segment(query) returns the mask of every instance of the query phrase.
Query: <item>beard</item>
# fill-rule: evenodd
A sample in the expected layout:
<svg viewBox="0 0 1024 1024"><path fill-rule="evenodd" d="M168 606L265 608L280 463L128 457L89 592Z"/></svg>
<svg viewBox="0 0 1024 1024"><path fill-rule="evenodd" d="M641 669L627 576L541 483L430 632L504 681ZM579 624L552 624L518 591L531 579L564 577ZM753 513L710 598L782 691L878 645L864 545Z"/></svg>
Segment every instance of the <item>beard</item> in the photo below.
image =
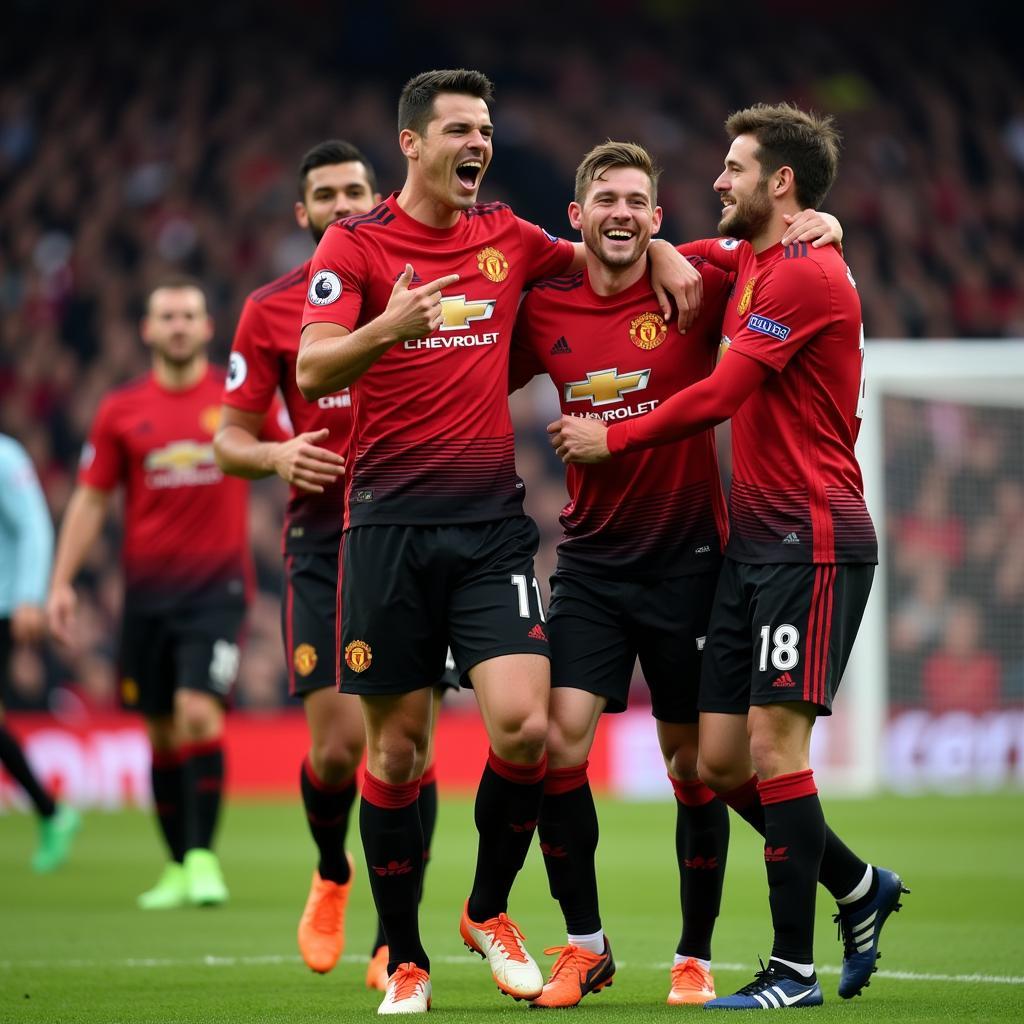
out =
<svg viewBox="0 0 1024 1024"><path fill-rule="evenodd" d="M718 234L731 236L739 239L750 240L760 234L770 220L772 212L772 205L766 188L759 187L753 195L738 202L725 212L718 225Z"/></svg>

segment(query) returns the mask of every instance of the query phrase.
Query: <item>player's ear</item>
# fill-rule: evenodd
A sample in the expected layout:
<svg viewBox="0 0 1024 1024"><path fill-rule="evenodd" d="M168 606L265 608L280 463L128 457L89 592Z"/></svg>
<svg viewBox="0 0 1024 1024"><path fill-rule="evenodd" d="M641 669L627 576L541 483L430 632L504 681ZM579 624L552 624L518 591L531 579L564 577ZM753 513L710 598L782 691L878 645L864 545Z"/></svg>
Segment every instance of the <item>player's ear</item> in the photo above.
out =
<svg viewBox="0 0 1024 1024"><path fill-rule="evenodd" d="M304 203L300 201L296 201L294 205L294 211L296 222L300 228L308 230L310 225L308 212Z"/></svg>
<svg viewBox="0 0 1024 1024"><path fill-rule="evenodd" d="M575 200L569 204L568 211L568 216L570 224L575 230L582 230L582 207Z"/></svg>
<svg viewBox="0 0 1024 1024"><path fill-rule="evenodd" d="M420 138L419 134L409 129L404 129L400 132L399 139L400 149L405 157L411 160L418 159Z"/></svg>
<svg viewBox="0 0 1024 1024"><path fill-rule="evenodd" d="M792 167L783 164L772 176L772 193L774 198L781 198L792 193L795 188L795 177Z"/></svg>
<svg viewBox="0 0 1024 1024"><path fill-rule="evenodd" d="M652 215L652 236L658 234L662 223L663 213L661 206L655 206Z"/></svg>

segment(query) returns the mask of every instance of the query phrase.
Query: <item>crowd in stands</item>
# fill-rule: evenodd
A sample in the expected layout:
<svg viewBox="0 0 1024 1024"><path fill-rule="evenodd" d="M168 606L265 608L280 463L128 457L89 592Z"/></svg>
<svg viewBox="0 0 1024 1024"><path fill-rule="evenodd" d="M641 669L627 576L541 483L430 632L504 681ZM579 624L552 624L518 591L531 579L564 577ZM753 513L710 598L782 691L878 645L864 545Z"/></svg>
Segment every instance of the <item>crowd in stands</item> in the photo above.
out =
<svg viewBox="0 0 1024 1024"><path fill-rule="evenodd" d="M662 163L663 236L677 241L713 235L719 208L711 187L727 145L721 123L731 110L755 101L789 100L836 114L845 139L840 178L826 204L845 224L844 250L859 286L868 338L1024 337L1024 71L1015 50L1018 35L995 15L986 24L948 3L929 4L927 33L909 3L898 8L868 0L854 11L828 13L802 3L711 4L516 4L517 17L454 3L341 5L315 0L289 5L211 5L194 15L187 4L40 3L17 3L0 45L0 430L20 438L34 459L56 522L69 496L81 443L102 394L148 368L136 328L146 288L169 271L186 271L204 281L217 326L216 360L224 362L244 295L308 257L311 241L293 222L299 155L324 137L348 137L372 157L384 194L402 185L393 108L403 80L431 66L479 66L495 80L495 158L481 198L508 200L520 214L564 235L574 168L585 151L607 137L639 141ZM978 694L1009 685L1011 667L986 662L997 636L1020 631L1024 553L1020 451L1008 422L961 416L960 429L972 439L952 456L928 434L932 421L908 413L907 430L932 452L903 494L893 530L901 539L891 643L917 694L944 691L965 656ZM16 703L43 705L57 682L68 705L101 706L112 702L120 590L116 526L92 555L82 587L84 650L72 660L18 653ZM276 614L283 484L271 480L253 488L252 533L260 580L239 698L242 704L271 707L281 700L283 671ZM538 576L550 574L564 490L543 429L555 406L549 389L538 385L513 403L522 442L518 464L545 541ZM899 480L903 446L891 452L892 479ZM968 501L991 502L976 517L961 506Z"/></svg>

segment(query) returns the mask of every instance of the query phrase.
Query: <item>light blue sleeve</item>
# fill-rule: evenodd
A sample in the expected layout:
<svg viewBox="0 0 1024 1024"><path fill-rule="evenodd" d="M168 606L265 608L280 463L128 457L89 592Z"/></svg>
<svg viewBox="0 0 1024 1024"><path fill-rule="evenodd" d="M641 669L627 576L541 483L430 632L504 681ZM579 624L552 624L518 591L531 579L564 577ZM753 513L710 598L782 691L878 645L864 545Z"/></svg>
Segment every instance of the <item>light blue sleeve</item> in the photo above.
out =
<svg viewBox="0 0 1024 1024"><path fill-rule="evenodd" d="M11 578L2 589L10 594L10 611L24 604L42 606L45 602L53 555L54 533L49 511L33 465L23 447L11 438L0 435L0 517L10 545L3 560L10 563L3 567L4 574L11 573Z"/></svg>

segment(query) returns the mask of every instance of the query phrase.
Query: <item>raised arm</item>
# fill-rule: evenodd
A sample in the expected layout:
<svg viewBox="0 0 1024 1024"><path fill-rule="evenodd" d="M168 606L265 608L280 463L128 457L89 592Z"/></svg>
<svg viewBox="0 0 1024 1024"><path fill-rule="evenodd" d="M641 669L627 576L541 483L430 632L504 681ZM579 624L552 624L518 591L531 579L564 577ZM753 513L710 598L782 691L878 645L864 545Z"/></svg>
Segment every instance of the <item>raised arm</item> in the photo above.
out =
<svg viewBox="0 0 1024 1024"><path fill-rule="evenodd" d="M458 275L448 275L416 288L408 287L413 278L413 267L409 263L394 285L387 307L378 317L353 331L331 322L308 323L302 331L296 374L297 386L308 401L342 390L359 378L393 345L400 341L420 338L437 329L442 319L441 290L458 281Z"/></svg>

